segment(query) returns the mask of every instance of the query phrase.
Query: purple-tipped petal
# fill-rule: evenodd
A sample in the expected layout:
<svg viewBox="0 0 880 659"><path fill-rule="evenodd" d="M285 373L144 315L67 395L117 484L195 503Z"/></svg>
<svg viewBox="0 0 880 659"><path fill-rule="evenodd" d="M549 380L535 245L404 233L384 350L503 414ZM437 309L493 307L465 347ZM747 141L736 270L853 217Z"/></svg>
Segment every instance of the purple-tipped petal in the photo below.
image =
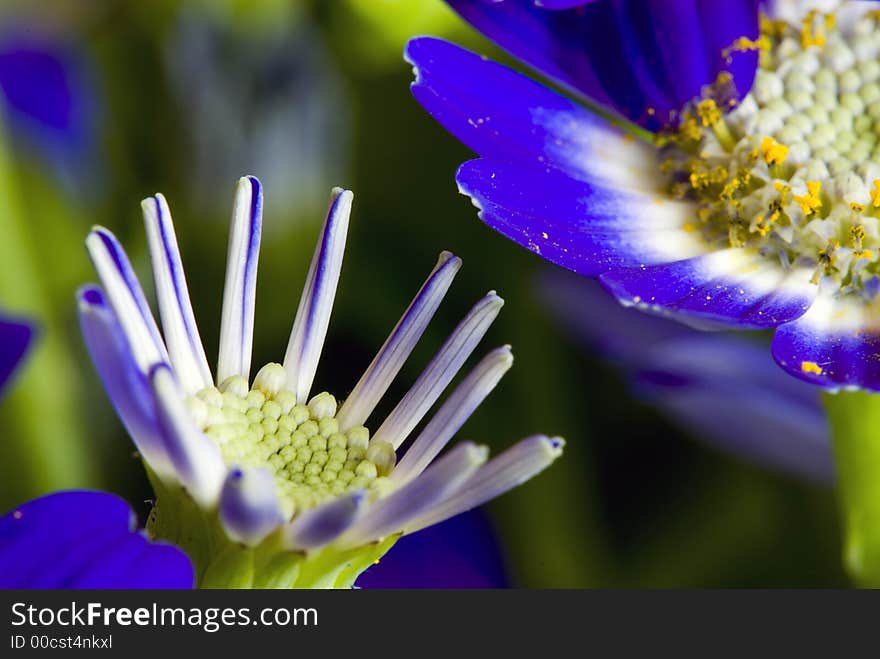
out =
<svg viewBox="0 0 880 659"><path fill-rule="evenodd" d="M248 545L256 545L284 521L279 505L274 478L265 468L253 469L245 469L235 468L230 471L223 486L219 503L219 515L224 527L231 538L236 541Z"/></svg>
<svg viewBox="0 0 880 659"><path fill-rule="evenodd" d="M0 313L0 395L19 363L23 358L33 338L34 332L33 325L20 318L14 318Z"/></svg>
<svg viewBox="0 0 880 659"><path fill-rule="evenodd" d="M168 364L157 364L150 370L149 377L156 404L157 423L162 435L165 450L178 480L198 504L209 509L216 503L226 476L226 468L219 450L209 437L196 426L185 404L184 396Z"/></svg>
<svg viewBox="0 0 880 659"><path fill-rule="evenodd" d="M659 173L656 165L656 149L644 141L625 134L599 116L567 98L510 69L441 39L423 37L409 41L404 56L414 66L415 80L410 88L417 101L440 123L456 137L482 157L558 168L577 180L603 180L610 186L656 189Z"/></svg>
<svg viewBox="0 0 880 659"><path fill-rule="evenodd" d="M71 491L51 494L25 503L0 519L0 589L34 589L83 588L96 589L167 588L180 589L193 587L194 575L189 558L178 548L162 543L153 543L136 530L136 518L127 503L115 495L89 491Z"/></svg>
<svg viewBox="0 0 880 659"><path fill-rule="evenodd" d="M461 265L461 260L449 252L442 252L437 264L380 350L346 400L337 414L340 430L344 431L363 424L393 381L424 332L446 294Z"/></svg>
<svg viewBox="0 0 880 659"><path fill-rule="evenodd" d="M505 303L495 292L490 292L473 307L450 335L411 388L372 436L372 442L385 441L398 448L406 440L412 430L420 423L424 416L435 403L479 343Z"/></svg>
<svg viewBox="0 0 880 659"><path fill-rule="evenodd" d="M332 194L330 207L310 267L292 330L283 364L289 375L288 387L296 393L298 402L302 404L307 401L325 339L341 270L353 196L352 192L335 187Z"/></svg>
<svg viewBox="0 0 880 659"><path fill-rule="evenodd" d="M643 397L697 437L731 454L820 482L830 482L835 478L829 430L821 402L820 390L791 378L774 364L765 347L733 337L696 334L658 343L645 355L635 374L636 388Z"/></svg>
<svg viewBox="0 0 880 659"><path fill-rule="evenodd" d="M467 442L458 445L435 462L417 478L372 505L365 514L338 541L341 547L353 547L383 538L403 530L410 522L458 490L479 467L486 461L488 449Z"/></svg>
<svg viewBox="0 0 880 659"><path fill-rule="evenodd" d="M532 0L534 5L548 10L561 10L574 8L589 4L598 0Z"/></svg>
<svg viewBox="0 0 880 659"><path fill-rule="evenodd" d="M594 276L613 268L689 258L705 252L706 248L690 233L683 228L695 216L692 204L666 199L658 195L611 187L600 181L578 181L555 169L484 159L465 162L459 169L456 178L461 192L469 196L480 211L479 216L490 227L549 261L582 275Z"/></svg>
<svg viewBox="0 0 880 659"><path fill-rule="evenodd" d="M667 0L638 0L602 1L558 11L550 11L534 6L530 0L505 0L497 3L480 0L446 0L462 17L503 48L540 72L650 130L659 129L689 101L699 96L704 86L715 82L720 72L730 71L739 99L750 90L757 65L757 52L736 52L729 63L722 52L742 37L757 39L759 32L759 0L682 0L671 5Z"/></svg>
<svg viewBox="0 0 880 659"><path fill-rule="evenodd" d="M777 329L773 339L772 350L774 358L788 372L798 378L828 388L861 388L880 392L880 325L875 314L876 305L867 308L862 298L844 298L836 299L826 294L819 296L809 311L800 318Z"/></svg>
<svg viewBox="0 0 880 659"><path fill-rule="evenodd" d="M316 550L333 541L350 528L362 513L367 503L367 496L364 491L358 490L333 499L312 509L300 513L293 522L286 526L283 532L283 542L287 548L308 551Z"/></svg>
<svg viewBox="0 0 880 659"><path fill-rule="evenodd" d="M158 194L143 201L142 206L146 231L149 243L158 302L169 357L183 388L188 393L193 393L212 385L211 374L194 315L169 207L163 195Z"/></svg>
<svg viewBox="0 0 880 659"><path fill-rule="evenodd" d="M457 387L414 441L391 473L390 478L399 485L409 482L418 477L447 444L470 416L492 391L513 363L513 356L508 345L492 351L481 360Z"/></svg>
<svg viewBox="0 0 880 659"><path fill-rule="evenodd" d="M156 416L154 398L146 376L140 369L115 315L108 305L100 288L96 286L85 286L78 291L77 297L81 331L95 367L107 393L119 417L142 456L154 471L164 478L172 473Z"/></svg>
<svg viewBox="0 0 880 659"><path fill-rule="evenodd" d="M254 176L240 178L236 188L231 222L223 300L217 373L217 384L221 383L230 376L239 375L249 379L252 348L256 285L262 223L262 187Z"/></svg>
<svg viewBox="0 0 880 659"><path fill-rule="evenodd" d="M449 496L428 507L409 520L405 527L406 533L411 533L443 521L482 504L529 480L552 464L562 453L564 442L561 438L550 438L538 435L526 438L479 468L456 490Z"/></svg>
<svg viewBox="0 0 880 659"><path fill-rule="evenodd" d="M817 286L810 283L811 271L795 268L788 271L745 249L730 248L691 259L663 264L614 270L601 275L600 280L607 290L625 305L674 317L678 320L702 329L733 327L748 329L770 328L792 321L804 314L816 298Z"/></svg>
<svg viewBox="0 0 880 659"><path fill-rule="evenodd" d="M95 227L90 233L86 241L86 246L107 298L125 335L134 356L141 370L146 374L155 363L168 362L168 355L155 321L136 275L122 247L112 233L102 227Z"/></svg>

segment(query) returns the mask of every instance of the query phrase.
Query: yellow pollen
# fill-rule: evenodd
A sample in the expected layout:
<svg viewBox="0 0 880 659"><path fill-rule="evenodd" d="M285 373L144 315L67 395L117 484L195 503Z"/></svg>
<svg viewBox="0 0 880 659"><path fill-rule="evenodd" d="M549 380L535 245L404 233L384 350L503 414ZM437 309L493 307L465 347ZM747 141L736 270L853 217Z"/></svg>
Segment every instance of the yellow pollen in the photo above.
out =
<svg viewBox="0 0 880 659"><path fill-rule="evenodd" d="M781 164L786 160L789 151L788 147L778 142L771 137L764 137L761 143L760 150L762 156L768 165Z"/></svg>
<svg viewBox="0 0 880 659"><path fill-rule="evenodd" d="M818 375L822 375L824 371L821 366L814 362L810 361L802 361L801 366L802 372L807 373Z"/></svg>
<svg viewBox="0 0 880 659"><path fill-rule="evenodd" d="M870 194L872 202L872 206L876 208L880 207L880 179L875 179L873 182L874 189L870 191Z"/></svg>
<svg viewBox="0 0 880 659"><path fill-rule="evenodd" d="M697 112L702 122L703 126L707 127L716 124L721 118L721 112L713 99L704 99L697 104Z"/></svg>
<svg viewBox="0 0 880 659"><path fill-rule="evenodd" d="M821 47L825 45L826 38L824 31L820 28L815 26L815 19L818 13L815 9L809 12L802 22L801 37L801 44L804 49L814 46ZM826 17L825 24L827 28L828 23Z"/></svg>
<svg viewBox="0 0 880 659"><path fill-rule="evenodd" d="M807 194L802 196L796 195L793 196L794 201L798 204L805 215L810 215L814 213L823 206L820 197L821 185L821 181L807 181Z"/></svg>
<svg viewBox="0 0 880 659"><path fill-rule="evenodd" d="M692 232L696 230L696 226L693 223L687 222L682 227L684 231L688 232Z"/></svg>
<svg viewBox="0 0 880 659"><path fill-rule="evenodd" d="M860 213L864 212L865 208L865 206L861 204L855 202L851 202L849 205L851 209L852 210L856 213Z"/></svg>
<svg viewBox="0 0 880 659"><path fill-rule="evenodd" d="M731 46L722 51L722 55L728 63L732 62L732 54L736 52L745 52L758 50L763 52L769 49L771 45L770 39L766 36L762 34L756 39L751 39L744 36L735 40Z"/></svg>

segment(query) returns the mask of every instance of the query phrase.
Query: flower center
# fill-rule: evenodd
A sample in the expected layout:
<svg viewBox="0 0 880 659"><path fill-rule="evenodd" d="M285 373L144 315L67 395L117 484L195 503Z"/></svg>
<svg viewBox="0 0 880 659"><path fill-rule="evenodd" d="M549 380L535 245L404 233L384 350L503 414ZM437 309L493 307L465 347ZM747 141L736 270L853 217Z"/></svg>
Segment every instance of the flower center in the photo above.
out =
<svg viewBox="0 0 880 659"><path fill-rule="evenodd" d="M682 112L677 130L660 135L658 140L668 194L697 202L696 219L684 227L714 247L750 247L786 265L806 265L814 268L813 282L832 281L841 292L874 296L880 287L880 225L880 62L880 27L877 12L868 12L845 29L837 26L834 15L811 12L799 26L764 19L759 40L739 39L730 50L760 50L760 61L753 88L740 105L726 115L719 109L728 103L730 77L723 77L697 101Z"/></svg>
<svg viewBox="0 0 880 659"><path fill-rule="evenodd" d="M297 404L296 394L284 388L288 375L280 364L268 364L259 371L251 388L243 376L228 377L218 388L205 388L187 400L188 406L197 424L215 442L228 466L267 468L274 476L282 509L288 517L352 489L366 489L378 497L386 492L390 482L386 477L396 462L394 448L386 442L371 442L368 429L360 425L341 432L336 418L337 400L327 392L319 393L305 404Z"/></svg>

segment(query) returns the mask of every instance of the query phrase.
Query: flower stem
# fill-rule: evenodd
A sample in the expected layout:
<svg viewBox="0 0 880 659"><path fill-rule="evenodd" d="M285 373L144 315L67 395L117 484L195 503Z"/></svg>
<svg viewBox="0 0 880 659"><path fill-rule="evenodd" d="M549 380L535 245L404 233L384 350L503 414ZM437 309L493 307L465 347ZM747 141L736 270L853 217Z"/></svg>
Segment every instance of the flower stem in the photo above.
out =
<svg viewBox="0 0 880 659"><path fill-rule="evenodd" d="M866 587L880 587L880 396L861 391L825 395L824 400L830 423L838 474L839 496L844 523L843 558L846 569L857 584Z"/></svg>

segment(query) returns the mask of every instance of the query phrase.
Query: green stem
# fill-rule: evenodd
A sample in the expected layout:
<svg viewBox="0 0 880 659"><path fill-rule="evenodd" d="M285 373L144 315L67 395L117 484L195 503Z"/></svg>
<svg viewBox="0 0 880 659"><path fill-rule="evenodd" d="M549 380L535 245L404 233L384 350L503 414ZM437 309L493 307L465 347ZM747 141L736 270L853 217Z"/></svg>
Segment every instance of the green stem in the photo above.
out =
<svg viewBox="0 0 880 659"><path fill-rule="evenodd" d="M824 400L830 423L838 474L839 496L844 522L843 561L850 575L859 586L880 587L880 396L860 391L825 395Z"/></svg>

